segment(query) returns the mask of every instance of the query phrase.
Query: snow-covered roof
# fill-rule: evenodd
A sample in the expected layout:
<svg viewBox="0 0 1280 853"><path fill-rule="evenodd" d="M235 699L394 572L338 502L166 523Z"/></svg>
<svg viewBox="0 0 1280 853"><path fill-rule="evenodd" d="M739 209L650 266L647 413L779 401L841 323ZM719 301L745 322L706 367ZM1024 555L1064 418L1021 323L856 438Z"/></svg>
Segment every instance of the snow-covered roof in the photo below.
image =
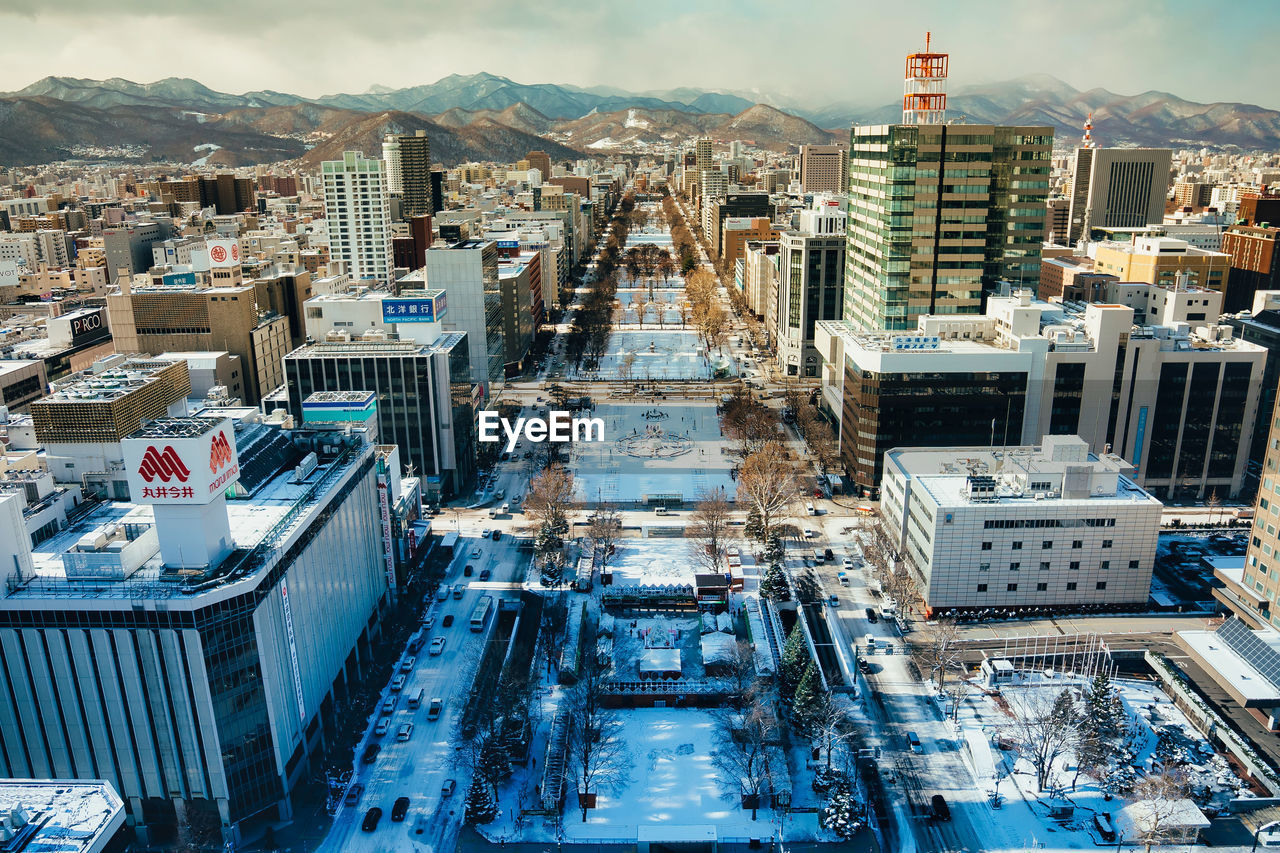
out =
<svg viewBox="0 0 1280 853"><path fill-rule="evenodd" d="M669 649L661 648L657 649L646 649L639 662L639 672L669 672L681 670L681 654L680 649L673 648Z"/></svg>
<svg viewBox="0 0 1280 853"><path fill-rule="evenodd" d="M103 780L62 780L0 779L0 811L7 815L13 809L21 809L27 820L40 825L39 829L26 845L26 849L64 853L92 853L104 849L125 821L123 802L111 784Z"/></svg>
<svg viewBox="0 0 1280 853"><path fill-rule="evenodd" d="M736 639L733 635L720 632L714 632L702 636L701 641L702 656L704 665L716 663L728 663L732 661L736 646Z"/></svg>
<svg viewBox="0 0 1280 853"><path fill-rule="evenodd" d="M1213 631L1178 631L1177 636L1186 647L1209 666L1225 686L1229 686L1250 703L1280 703L1280 690Z"/></svg>
<svg viewBox="0 0 1280 853"><path fill-rule="evenodd" d="M1126 837L1133 839L1143 836L1153 830L1184 830L1209 828L1210 822L1191 799L1178 799L1174 800L1142 800L1131 803L1122 808L1117 815L1118 828L1123 830Z"/></svg>

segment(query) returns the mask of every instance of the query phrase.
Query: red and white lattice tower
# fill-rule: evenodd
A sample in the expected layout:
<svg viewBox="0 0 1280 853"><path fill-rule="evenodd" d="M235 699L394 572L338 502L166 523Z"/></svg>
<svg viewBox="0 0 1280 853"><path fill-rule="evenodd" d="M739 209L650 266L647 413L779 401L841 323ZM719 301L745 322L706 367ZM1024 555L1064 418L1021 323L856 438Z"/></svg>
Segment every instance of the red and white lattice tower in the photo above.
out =
<svg viewBox="0 0 1280 853"><path fill-rule="evenodd" d="M1093 128L1092 121L1092 112L1089 112L1084 127L1084 133L1082 143L1082 147L1087 148L1096 148L1097 144L1092 135Z"/></svg>
<svg viewBox="0 0 1280 853"><path fill-rule="evenodd" d="M949 54L930 52L931 33L926 33L925 52L909 54L906 59L903 111L903 123L911 125L941 124L945 122L946 101L947 97L945 89L948 72Z"/></svg>

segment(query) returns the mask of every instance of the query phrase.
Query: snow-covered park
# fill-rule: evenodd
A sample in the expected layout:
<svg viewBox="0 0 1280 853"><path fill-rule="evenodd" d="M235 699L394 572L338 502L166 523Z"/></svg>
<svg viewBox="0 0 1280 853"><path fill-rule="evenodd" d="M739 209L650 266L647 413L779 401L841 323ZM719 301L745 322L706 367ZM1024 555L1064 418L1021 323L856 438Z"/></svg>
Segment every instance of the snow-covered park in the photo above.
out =
<svg viewBox="0 0 1280 853"><path fill-rule="evenodd" d="M628 502L644 500L646 496L669 495L692 501L701 493L721 488L732 498L736 493L736 484L730 476L734 458L722 452L727 446L714 405L685 402L677 404L664 401L661 405L600 403L591 414L605 421L605 442L574 444L569 466L574 472L576 500Z"/></svg>

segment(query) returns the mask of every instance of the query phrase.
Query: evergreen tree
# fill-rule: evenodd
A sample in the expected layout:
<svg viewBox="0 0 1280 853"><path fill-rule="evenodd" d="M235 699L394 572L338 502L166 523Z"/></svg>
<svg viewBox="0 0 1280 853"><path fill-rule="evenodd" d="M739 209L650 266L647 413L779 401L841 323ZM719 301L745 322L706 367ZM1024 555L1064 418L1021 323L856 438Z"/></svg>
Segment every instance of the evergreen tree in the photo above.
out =
<svg viewBox="0 0 1280 853"><path fill-rule="evenodd" d="M787 601L791 597L784 571L779 563L771 563L760 583L760 595L767 600L775 602Z"/></svg>
<svg viewBox="0 0 1280 853"><path fill-rule="evenodd" d="M810 660L806 666L795 691L792 703L792 717L796 730L806 735L813 734L816 713L823 697L823 689L820 677L814 662Z"/></svg>
<svg viewBox="0 0 1280 853"><path fill-rule="evenodd" d="M772 564L775 563L780 564L785 561L785 545L781 537L775 534L771 536L765 548L764 555L766 561Z"/></svg>
<svg viewBox="0 0 1280 853"><path fill-rule="evenodd" d="M863 822L860 818L861 808L853 793L847 780L840 778L831 785L831 794L821 813L820 818L822 826L844 839L852 838L863 827Z"/></svg>
<svg viewBox="0 0 1280 853"><path fill-rule="evenodd" d="M798 622L789 634L783 650L780 670L778 674L779 694L786 703L793 699L810 659L809 649Z"/></svg>
<svg viewBox="0 0 1280 853"><path fill-rule="evenodd" d="M1107 673L1103 672L1096 676L1082 696L1081 711L1078 720L1077 767L1104 782L1108 780L1120 757L1123 741L1127 727L1127 716L1117 692L1113 686Z"/></svg>
<svg viewBox="0 0 1280 853"><path fill-rule="evenodd" d="M467 793L465 805L465 817L468 822L474 824L484 824L492 822L498 815L498 809L493 797L489 786L480 775L476 774L473 778Z"/></svg>
<svg viewBox="0 0 1280 853"><path fill-rule="evenodd" d="M499 782L510 774L510 763L507 751L497 734L490 734L484 740L480 750L477 772L490 786L495 800L497 796L497 786Z"/></svg>
<svg viewBox="0 0 1280 853"><path fill-rule="evenodd" d="M764 528L763 521L758 511L754 508L750 508L745 519L744 529L744 533L747 538L757 541L762 541L764 536Z"/></svg>

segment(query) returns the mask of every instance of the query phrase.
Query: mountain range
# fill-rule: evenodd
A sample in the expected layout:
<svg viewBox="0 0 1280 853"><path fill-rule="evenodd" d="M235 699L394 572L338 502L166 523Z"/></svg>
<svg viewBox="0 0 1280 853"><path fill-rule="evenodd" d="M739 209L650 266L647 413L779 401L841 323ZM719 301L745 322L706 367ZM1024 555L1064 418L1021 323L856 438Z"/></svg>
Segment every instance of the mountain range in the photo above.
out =
<svg viewBox="0 0 1280 853"><path fill-rule="evenodd" d="M435 83L398 89L376 86L363 93L307 98L270 89L229 95L188 78L168 78L151 83L49 76L15 92L0 94L0 164L31 164L123 148L140 159L234 165L296 159L311 163L353 147L377 155L382 133L425 129L432 139L433 158L448 165L468 160L512 160L540 147L557 159L679 141L696 135L749 142L779 151L801 143L821 143L844 138L851 123L887 123L900 119L900 104L808 103L756 91L711 91L691 87L634 93L608 86L586 88L552 84L522 84L495 74L448 75ZM1242 103L1199 104L1162 91L1123 96L1101 89L1081 91L1047 74L957 89L949 100L948 117L976 123L1050 125L1060 140L1074 141L1092 111L1095 136L1103 144L1163 146L1202 145L1274 150L1280 146L1280 112Z"/></svg>

